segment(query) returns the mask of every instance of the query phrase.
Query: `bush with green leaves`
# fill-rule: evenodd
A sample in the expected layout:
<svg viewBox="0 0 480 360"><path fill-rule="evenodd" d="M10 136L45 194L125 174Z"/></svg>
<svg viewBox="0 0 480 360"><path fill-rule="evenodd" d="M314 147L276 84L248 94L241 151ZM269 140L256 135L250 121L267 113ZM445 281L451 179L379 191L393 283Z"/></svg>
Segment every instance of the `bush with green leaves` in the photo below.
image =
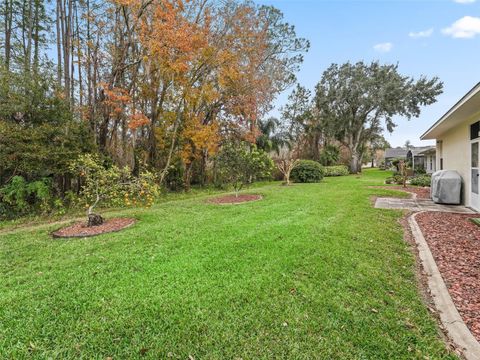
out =
<svg viewBox="0 0 480 360"><path fill-rule="evenodd" d="M416 175L425 175L426 173L425 167L422 165L418 165L417 167L416 165L414 171Z"/></svg>
<svg viewBox="0 0 480 360"><path fill-rule="evenodd" d="M98 155L90 154L86 154L78 157L75 161L71 163L71 171L81 177L81 184L80 201L83 202L89 216L92 214L95 207L101 203L104 206L151 206L156 196L158 196L159 190L154 174L147 171L140 173L138 177L132 175L130 168L127 167L121 168L111 164L107 161L103 161Z"/></svg>
<svg viewBox="0 0 480 360"><path fill-rule="evenodd" d="M335 166L325 166L323 167L324 175L325 177L340 176L344 176L349 175L349 170L347 166L343 165L337 165Z"/></svg>
<svg viewBox="0 0 480 360"><path fill-rule="evenodd" d="M185 189L185 184L184 180L185 170L184 166L180 160L181 159L174 159L169 167L164 179L164 185L168 190L173 191L179 191Z"/></svg>
<svg viewBox="0 0 480 360"><path fill-rule="evenodd" d="M340 159L340 149L338 146L331 144L327 144L322 150L320 154L320 160L319 158L320 163L324 166L332 166L338 163Z"/></svg>
<svg viewBox="0 0 480 360"><path fill-rule="evenodd" d="M261 180L270 179L275 168L272 159L264 151L256 149L256 147L244 142L231 142L222 146L220 151L215 158L215 164L217 172L217 181L221 184L231 185L235 191L235 195L238 196L239 191L245 186L257 180Z"/></svg>
<svg viewBox="0 0 480 360"><path fill-rule="evenodd" d="M300 160L293 170L291 172L291 178L294 182L301 183L312 183L319 182L323 179L324 175L323 168L318 162L311 160Z"/></svg>
<svg viewBox="0 0 480 360"><path fill-rule="evenodd" d="M385 181L386 184L392 184L403 185L403 177L401 175L397 174L391 177L388 177Z"/></svg>
<svg viewBox="0 0 480 360"><path fill-rule="evenodd" d="M426 174L422 174L414 177L410 179L410 185L426 187L430 187L431 183L431 176Z"/></svg>
<svg viewBox="0 0 480 360"><path fill-rule="evenodd" d="M14 176L7 184L0 189L0 217L5 218L11 218L25 215L31 213L47 213L55 206L53 198L51 194L51 183L50 179L46 178L36 181L28 182L21 176Z"/></svg>

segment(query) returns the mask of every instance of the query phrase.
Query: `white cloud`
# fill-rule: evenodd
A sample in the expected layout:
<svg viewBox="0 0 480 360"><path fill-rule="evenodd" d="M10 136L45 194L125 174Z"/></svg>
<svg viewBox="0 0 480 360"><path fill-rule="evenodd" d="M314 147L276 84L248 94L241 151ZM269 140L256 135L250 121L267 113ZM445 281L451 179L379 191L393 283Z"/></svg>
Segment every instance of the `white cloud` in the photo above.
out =
<svg viewBox="0 0 480 360"><path fill-rule="evenodd" d="M476 17L466 16L454 22L451 26L446 28L442 30L443 33L454 38L473 38L477 35L480 35L480 18Z"/></svg>
<svg viewBox="0 0 480 360"><path fill-rule="evenodd" d="M385 53L391 51L392 47L393 49L393 44L389 42L385 42L387 43L380 43L373 46L375 47L373 47L375 51Z"/></svg>
<svg viewBox="0 0 480 360"><path fill-rule="evenodd" d="M424 31L412 32L409 33L409 37L414 38L423 38L430 37L433 33L434 29L432 28L425 30Z"/></svg>
<svg viewBox="0 0 480 360"><path fill-rule="evenodd" d="M454 0L454 2L461 4L470 4L476 2L476 0Z"/></svg>

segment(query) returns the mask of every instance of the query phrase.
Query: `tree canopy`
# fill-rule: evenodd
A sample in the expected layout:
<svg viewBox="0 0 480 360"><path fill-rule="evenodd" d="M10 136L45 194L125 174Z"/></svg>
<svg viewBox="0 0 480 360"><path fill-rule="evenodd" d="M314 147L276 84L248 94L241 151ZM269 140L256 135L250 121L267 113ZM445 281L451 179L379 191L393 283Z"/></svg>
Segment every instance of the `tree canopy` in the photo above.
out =
<svg viewBox="0 0 480 360"><path fill-rule="evenodd" d="M359 63L332 64L324 73L315 90L315 105L323 121L335 129L335 137L348 148L351 154L350 171L355 172L360 171L363 146L383 132L382 125L386 127L387 131L392 132L395 126L394 115L402 116L409 119L420 116L421 106L430 105L436 101L436 97L442 93L443 85L436 77L429 79L423 76L417 79L401 75L398 70L398 65L383 65L377 62L370 63L358 62Z"/></svg>
<svg viewBox="0 0 480 360"><path fill-rule="evenodd" d="M52 178L52 191L62 196L73 189L78 193L82 182L69 169L68 163L85 153L97 154L119 168L127 166L136 176L146 169L158 174L159 182L165 186L167 175L181 174L183 187L189 189L191 181L203 184L213 178L213 158L223 144L233 139L254 144L263 130L268 130L261 121L269 111L276 96L296 81L295 75L309 46L308 41L297 36L294 27L286 22L281 11L271 6L259 6L252 1L166 0L84 0L56 0L52 3L34 0L5 0L0 5L0 134L3 145L0 150L0 188L16 176L22 176L30 182L44 176ZM263 145L267 151L276 147L278 139L267 134Z"/></svg>

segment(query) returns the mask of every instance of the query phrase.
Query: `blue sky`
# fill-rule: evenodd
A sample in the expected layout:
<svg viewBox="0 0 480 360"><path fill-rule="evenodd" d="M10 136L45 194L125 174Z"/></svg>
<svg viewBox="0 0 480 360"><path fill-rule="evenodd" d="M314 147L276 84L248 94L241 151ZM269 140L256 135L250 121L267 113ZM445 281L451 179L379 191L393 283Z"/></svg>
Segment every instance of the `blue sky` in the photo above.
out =
<svg viewBox="0 0 480 360"><path fill-rule="evenodd" d="M311 46L298 75L298 82L312 90L320 78L323 71L332 63L336 63L378 60L384 63L398 63L400 73L416 77L421 75L438 76L444 83L444 92L435 104L424 108L420 117L411 121L401 118L396 119L398 125L392 135L386 133L387 140L394 146L402 146L408 138L414 145L428 145L432 142L418 140L420 135L480 80L480 0L394 1L334 0L255 0L260 4L274 5L284 13L285 19L296 27L297 34L310 40ZM276 102L277 108L285 103L290 90L280 96Z"/></svg>

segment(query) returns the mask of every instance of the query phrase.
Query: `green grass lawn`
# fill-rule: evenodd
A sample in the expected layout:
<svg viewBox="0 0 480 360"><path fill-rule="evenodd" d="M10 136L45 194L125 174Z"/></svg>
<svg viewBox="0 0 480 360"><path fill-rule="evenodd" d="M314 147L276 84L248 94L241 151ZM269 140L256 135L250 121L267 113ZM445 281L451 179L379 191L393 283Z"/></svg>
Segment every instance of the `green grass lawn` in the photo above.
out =
<svg viewBox="0 0 480 360"><path fill-rule="evenodd" d="M435 324L418 292L412 251L403 240L401 227L398 222L402 212L373 209L370 198L374 194L390 195L396 192L368 187L381 184L387 173L369 169L363 175L326 179L320 184L297 184L288 188L273 182L250 191L264 195L263 201L231 206L221 206L205 203L205 195L169 201L147 210L126 210L120 214L135 216L138 224L121 232L87 239L57 240L48 235L55 227L19 229L0 235L0 358L106 359L165 358L186 359L190 356L196 359L315 359L423 359L456 358L446 350Z"/></svg>

